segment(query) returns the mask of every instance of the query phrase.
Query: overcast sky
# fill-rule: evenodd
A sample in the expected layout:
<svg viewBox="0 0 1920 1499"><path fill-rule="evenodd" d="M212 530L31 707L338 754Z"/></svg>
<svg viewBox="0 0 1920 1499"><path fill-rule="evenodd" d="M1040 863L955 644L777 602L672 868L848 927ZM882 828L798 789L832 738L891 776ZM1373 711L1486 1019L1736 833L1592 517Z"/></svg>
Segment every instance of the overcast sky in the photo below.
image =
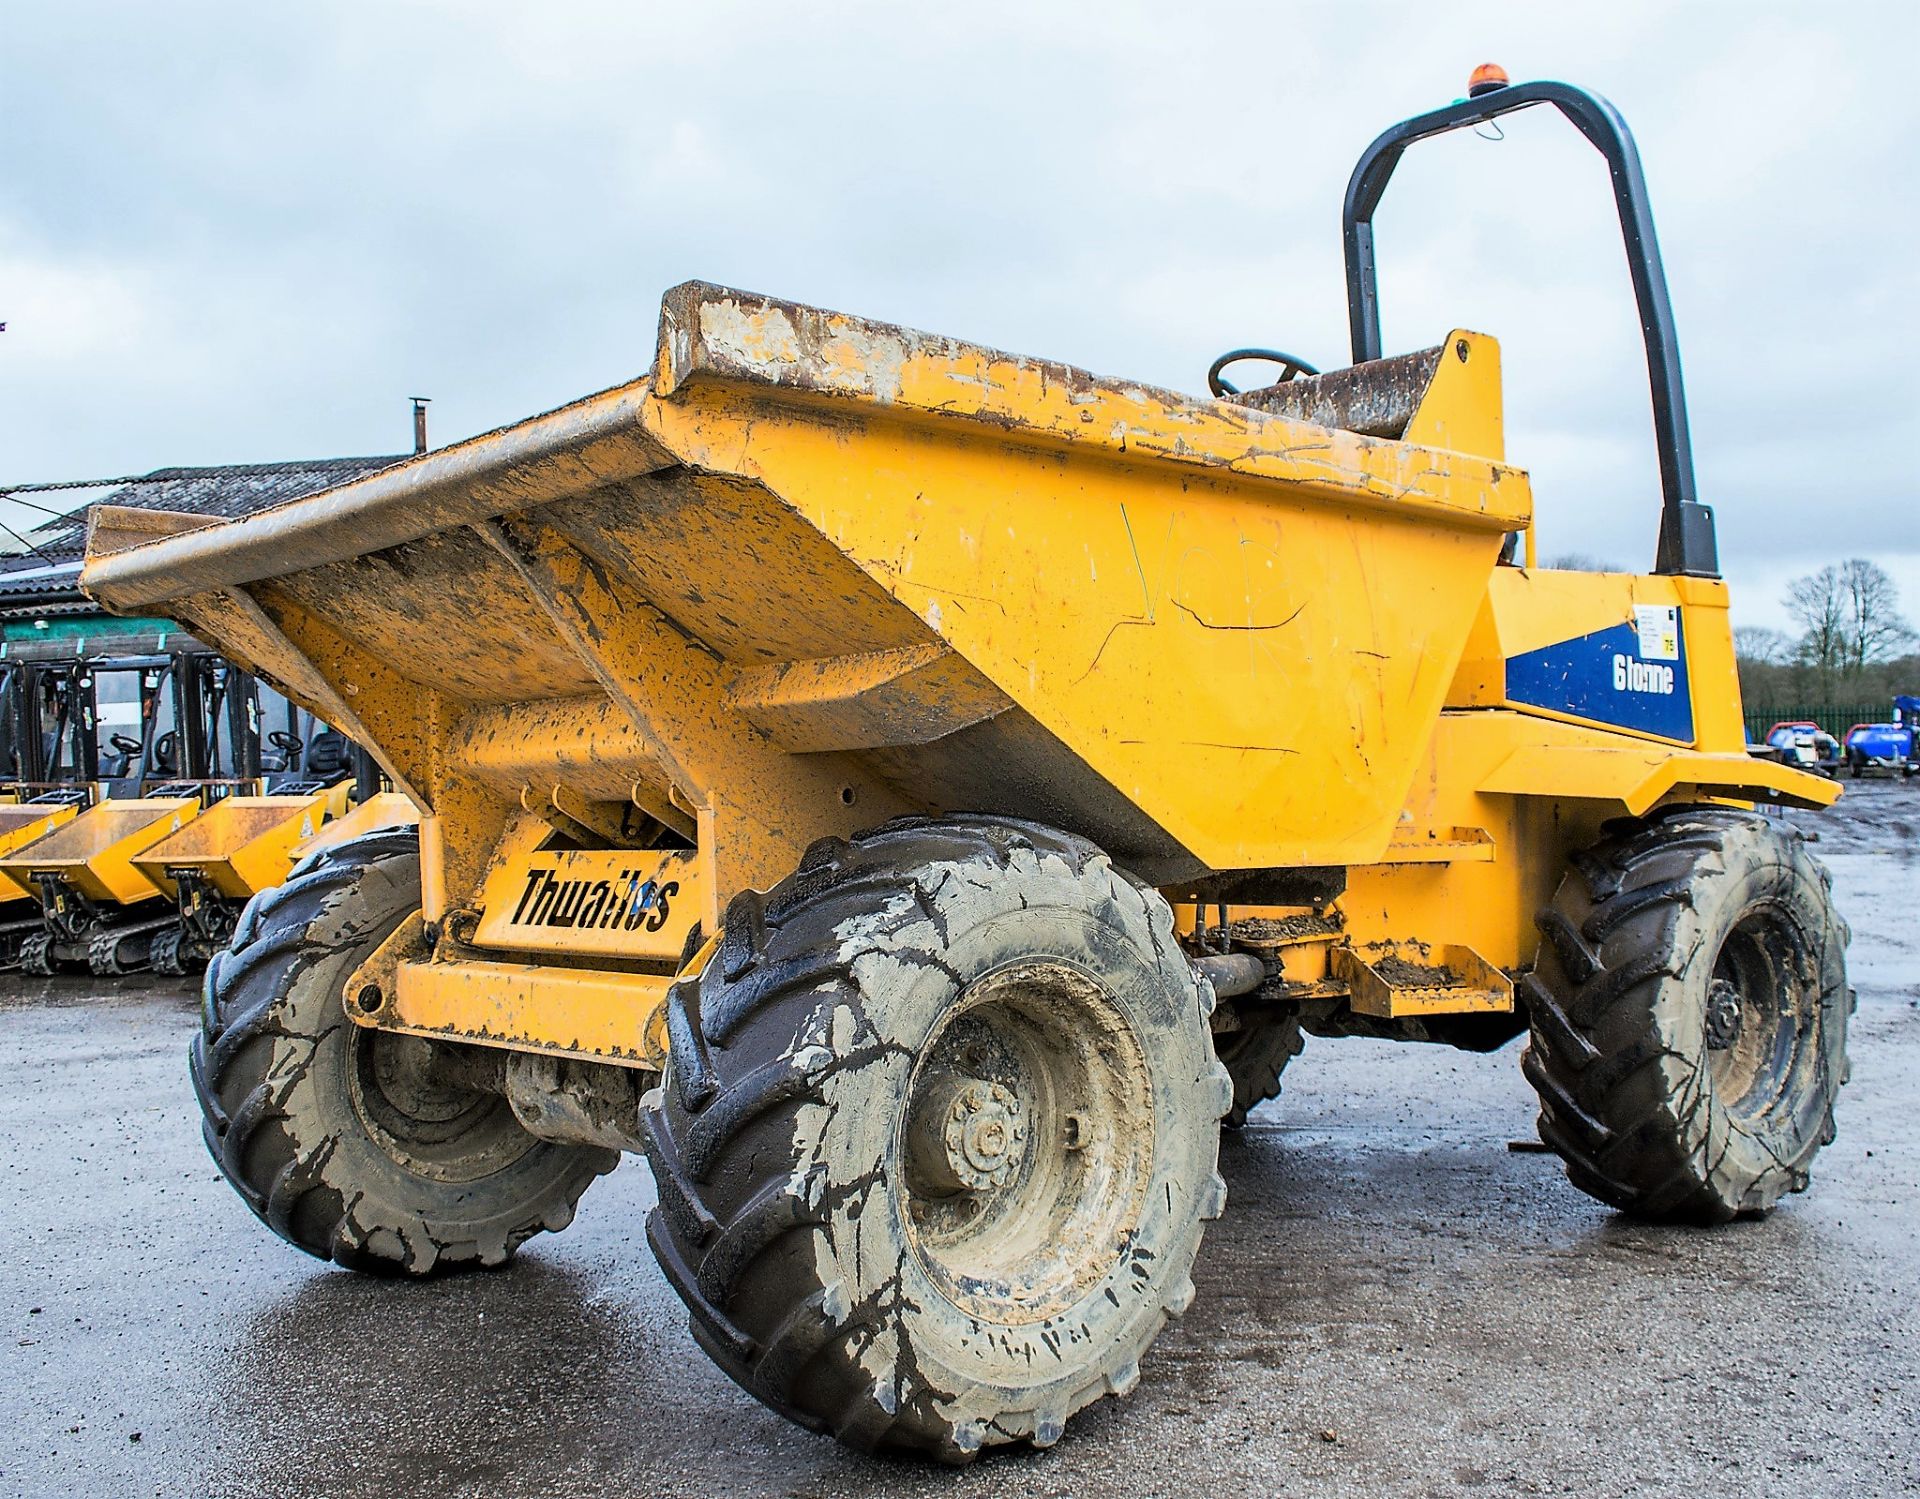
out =
<svg viewBox="0 0 1920 1499"><path fill-rule="evenodd" d="M662 289L698 276L1190 390L1224 347L1272 343L1328 366L1346 363L1338 207L1352 161L1380 128L1456 97L1476 62L1579 83L1613 98L1638 133L1659 226L1685 362L1702 496L1716 507L1737 622L1785 625L1778 598L1788 577L1854 554L1888 565L1920 619L1920 328L1918 5L1606 4L825 4L623 3L107 4L13 2L0 47L0 484L193 465L403 451L411 440L406 396L429 394L435 445L500 425L645 371ZM1533 471L1543 549L1648 566L1659 505L1638 332L1602 160L1557 117L1534 111L1507 124L1504 142L1453 137L1410 153L1378 218L1387 351L1430 345L1456 324L1499 336L1508 379L1509 457Z"/></svg>

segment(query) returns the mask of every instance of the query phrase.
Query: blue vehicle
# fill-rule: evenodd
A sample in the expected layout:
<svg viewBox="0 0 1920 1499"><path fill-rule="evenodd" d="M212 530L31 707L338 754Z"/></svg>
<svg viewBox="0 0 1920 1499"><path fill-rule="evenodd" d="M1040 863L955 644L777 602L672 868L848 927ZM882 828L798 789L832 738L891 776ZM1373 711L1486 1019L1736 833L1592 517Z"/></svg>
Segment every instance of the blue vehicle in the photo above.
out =
<svg viewBox="0 0 1920 1499"><path fill-rule="evenodd" d="M1788 765L1835 779L1844 756L1841 742L1812 720L1776 722L1767 732L1761 745L1750 747L1750 753L1759 753Z"/></svg>
<svg viewBox="0 0 1920 1499"><path fill-rule="evenodd" d="M1899 772L1908 779L1920 771L1920 751L1915 744L1920 738L1920 696L1900 695L1894 699L1894 716L1891 722L1854 725L1844 737L1846 759L1853 776L1858 779L1871 769Z"/></svg>

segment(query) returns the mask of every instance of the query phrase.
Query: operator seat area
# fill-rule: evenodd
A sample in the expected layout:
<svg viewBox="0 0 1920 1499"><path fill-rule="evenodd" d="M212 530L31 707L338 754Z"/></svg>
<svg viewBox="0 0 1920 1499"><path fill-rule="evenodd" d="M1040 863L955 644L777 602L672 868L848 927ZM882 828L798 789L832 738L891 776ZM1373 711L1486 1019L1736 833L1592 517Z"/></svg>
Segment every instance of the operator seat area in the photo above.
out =
<svg viewBox="0 0 1920 1499"><path fill-rule="evenodd" d="M1402 438L1438 367L1443 346L1436 346L1413 353L1389 357L1319 374L1299 376L1281 383L1223 397L1227 401L1282 417L1369 436L1396 440Z"/></svg>
<svg viewBox="0 0 1920 1499"><path fill-rule="evenodd" d="M306 774L329 785L343 778L352 770L352 746L344 734L330 728L317 731L308 743L306 758Z"/></svg>

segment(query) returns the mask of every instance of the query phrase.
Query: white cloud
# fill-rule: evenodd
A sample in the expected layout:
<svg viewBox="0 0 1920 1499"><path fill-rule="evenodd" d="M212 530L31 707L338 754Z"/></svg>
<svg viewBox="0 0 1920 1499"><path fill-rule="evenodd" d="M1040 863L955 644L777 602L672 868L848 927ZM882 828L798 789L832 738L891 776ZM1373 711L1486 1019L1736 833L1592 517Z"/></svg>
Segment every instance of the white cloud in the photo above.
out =
<svg viewBox="0 0 1920 1499"><path fill-rule="evenodd" d="M0 287L8 288L7 316L10 326L5 352L9 362L68 372L69 378L83 378L87 370L128 358L151 344L154 303L152 286L143 284L138 269L103 260L62 257L15 242L0 244Z"/></svg>
<svg viewBox="0 0 1920 1499"><path fill-rule="evenodd" d="M1736 560L1724 566L1732 601L1731 614L1735 625L1767 626L1798 636L1802 627L1793 620L1784 602L1789 583L1842 559L1841 555L1820 552L1760 560ZM1920 551L1901 552L1874 550L1869 555L1893 578L1898 588L1901 612L1910 624L1920 625Z"/></svg>
<svg viewBox="0 0 1920 1499"><path fill-rule="evenodd" d="M1338 207L1350 163L1380 127L1458 94L1473 63L1496 57L1517 76L1565 76L1615 97L1640 134L1688 368L1702 494L1720 511L1722 551L1743 603L1745 591L1842 555L1920 556L1920 497L1912 459L1920 206L1905 184L1920 104L1906 77L1920 27L1910 3L1818 8L1585 4L956 6L423 3L242 8L183 0L164 7L71 0L11 16L0 72L0 418L0 480L403 448L408 394L430 394L437 440L484 430L644 370L662 288L700 275L1192 389L1220 348L1269 342L1330 364L1344 355ZM1504 143L1454 139L1410 151L1379 218L1388 340L1410 347L1464 324L1501 337L1509 379L1510 455L1534 470L1546 545L1646 564L1658 509L1638 336L1601 162L1561 121L1536 114L1510 122Z"/></svg>

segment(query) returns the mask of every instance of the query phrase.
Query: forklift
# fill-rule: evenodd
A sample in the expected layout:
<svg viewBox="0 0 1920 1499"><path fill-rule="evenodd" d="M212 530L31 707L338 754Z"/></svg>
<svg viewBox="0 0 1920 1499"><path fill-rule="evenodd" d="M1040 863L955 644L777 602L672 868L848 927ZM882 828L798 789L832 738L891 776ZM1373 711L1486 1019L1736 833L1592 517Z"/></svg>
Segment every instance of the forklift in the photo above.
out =
<svg viewBox="0 0 1920 1499"><path fill-rule="evenodd" d="M0 824L0 895L37 898L37 912L0 916L0 960L46 976L69 966L108 976L143 968L182 974L227 943L246 899L287 872L287 853L344 809L356 760L343 736L203 646L170 651L160 650L8 662L0 676L0 785L22 808L71 808L68 818L16 813L17 833ZM183 838L186 828L218 805L221 817Z"/></svg>

